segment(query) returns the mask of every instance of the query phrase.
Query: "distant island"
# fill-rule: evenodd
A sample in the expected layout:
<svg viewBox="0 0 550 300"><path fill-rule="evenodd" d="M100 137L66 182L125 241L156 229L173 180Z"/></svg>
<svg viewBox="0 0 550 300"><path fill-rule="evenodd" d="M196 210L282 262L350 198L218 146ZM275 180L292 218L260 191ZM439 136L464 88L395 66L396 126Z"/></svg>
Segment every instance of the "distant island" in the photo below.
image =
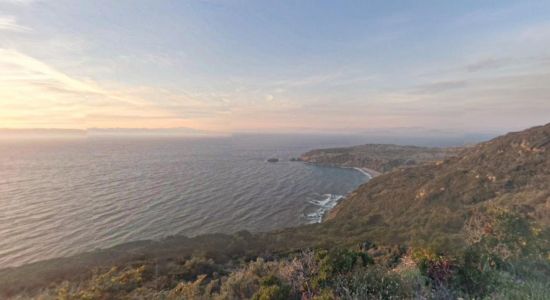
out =
<svg viewBox="0 0 550 300"><path fill-rule="evenodd" d="M4 297L22 297L112 299L124 298L199 299L455 299L545 299L550 293L550 123L518 132L514 132L467 148L431 148L377 144L335 149L316 150L303 154L300 159L308 163L333 166L365 168L380 171L381 175L362 185L336 207L325 222L321 223L260 233L238 232L231 235L213 234L194 237L174 236L158 241L140 241L70 257L45 261L14 268L0 270L0 294Z"/></svg>

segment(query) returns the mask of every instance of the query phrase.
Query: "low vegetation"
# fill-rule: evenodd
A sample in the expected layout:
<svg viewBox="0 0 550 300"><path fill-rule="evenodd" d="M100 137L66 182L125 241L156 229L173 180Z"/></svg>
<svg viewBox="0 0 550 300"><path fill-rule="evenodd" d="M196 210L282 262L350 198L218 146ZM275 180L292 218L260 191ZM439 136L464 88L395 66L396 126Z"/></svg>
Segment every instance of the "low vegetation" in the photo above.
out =
<svg viewBox="0 0 550 300"><path fill-rule="evenodd" d="M532 218L517 212L496 208L471 215L466 231L468 245L464 249L450 253L433 246L417 247L384 247L368 242L349 248L314 249L291 253L276 257L256 257L249 260L237 259L221 264L209 258L195 256L173 261L160 267L152 261L146 261L108 269L97 269L89 279L62 282L33 294L22 294L19 298L32 297L40 299L256 299L260 300L297 299L478 299L545 299L550 293L550 261L549 232L542 229Z"/></svg>

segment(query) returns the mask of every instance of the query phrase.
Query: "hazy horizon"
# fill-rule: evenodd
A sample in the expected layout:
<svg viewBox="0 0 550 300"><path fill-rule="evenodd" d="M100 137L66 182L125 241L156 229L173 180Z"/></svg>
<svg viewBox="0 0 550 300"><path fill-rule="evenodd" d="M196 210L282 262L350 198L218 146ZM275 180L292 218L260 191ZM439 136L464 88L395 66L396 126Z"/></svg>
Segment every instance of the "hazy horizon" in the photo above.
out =
<svg viewBox="0 0 550 300"><path fill-rule="evenodd" d="M489 130L467 131L448 129L433 129L418 127L375 128L351 130L322 130L315 130L300 128L296 128L291 131L281 131L273 130L263 131L254 129L231 132L221 132L197 129L186 127L160 128L127 128L123 127L117 128L99 128L94 127L90 128L0 128L0 136L4 134L66 134L70 135L87 134L136 134L140 133L159 134L170 134L221 135L225 136L234 135L333 135L352 135L381 136L410 135L419 137L426 136L438 136L445 137L457 135L477 135L496 136L507 132L496 130Z"/></svg>

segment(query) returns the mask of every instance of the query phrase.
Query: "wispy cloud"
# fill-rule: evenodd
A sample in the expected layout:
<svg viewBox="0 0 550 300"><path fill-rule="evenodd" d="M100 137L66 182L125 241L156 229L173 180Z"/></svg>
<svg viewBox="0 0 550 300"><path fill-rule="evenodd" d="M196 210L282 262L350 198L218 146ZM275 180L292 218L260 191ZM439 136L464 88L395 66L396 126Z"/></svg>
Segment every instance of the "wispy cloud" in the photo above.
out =
<svg viewBox="0 0 550 300"><path fill-rule="evenodd" d="M21 32L30 31L30 28L18 24L17 19L13 16L4 16L0 15L0 31L10 31Z"/></svg>
<svg viewBox="0 0 550 300"><path fill-rule="evenodd" d="M49 65L15 50L0 49L0 127L28 127L38 124L50 122L50 126L91 127L167 127L192 125L195 119L207 118L224 112L224 105L216 105L209 101L199 101L183 92L173 91L151 87L131 87L105 88L95 81L75 78L64 73Z"/></svg>
<svg viewBox="0 0 550 300"><path fill-rule="evenodd" d="M472 72L476 72L482 70L492 69L496 69L511 63L513 60L509 58L485 58L470 64L469 64L465 67L467 71Z"/></svg>
<svg viewBox="0 0 550 300"><path fill-rule="evenodd" d="M432 94L454 90L464 88L467 84L467 80L453 80L451 81L439 81L423 85L418 86L415 91L421 94Z"/></svg>

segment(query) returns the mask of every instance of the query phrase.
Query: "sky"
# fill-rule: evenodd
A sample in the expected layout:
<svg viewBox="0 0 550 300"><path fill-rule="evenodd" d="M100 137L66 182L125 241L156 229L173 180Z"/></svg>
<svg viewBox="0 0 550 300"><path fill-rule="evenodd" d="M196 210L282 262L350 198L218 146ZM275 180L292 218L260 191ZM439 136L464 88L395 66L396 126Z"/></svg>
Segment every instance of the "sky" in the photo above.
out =
<svg viewBox="0 0 550 300"><path fill-rule="evenodd" d="M92 1L38 0L0 0L0 128L168 128L185 127L218 132L356 132L393 128L417 128L472 132L505 132L550 122L550 1L324 1L320 0L286 1L209 0L185 1L96 0Z"/></svg>

